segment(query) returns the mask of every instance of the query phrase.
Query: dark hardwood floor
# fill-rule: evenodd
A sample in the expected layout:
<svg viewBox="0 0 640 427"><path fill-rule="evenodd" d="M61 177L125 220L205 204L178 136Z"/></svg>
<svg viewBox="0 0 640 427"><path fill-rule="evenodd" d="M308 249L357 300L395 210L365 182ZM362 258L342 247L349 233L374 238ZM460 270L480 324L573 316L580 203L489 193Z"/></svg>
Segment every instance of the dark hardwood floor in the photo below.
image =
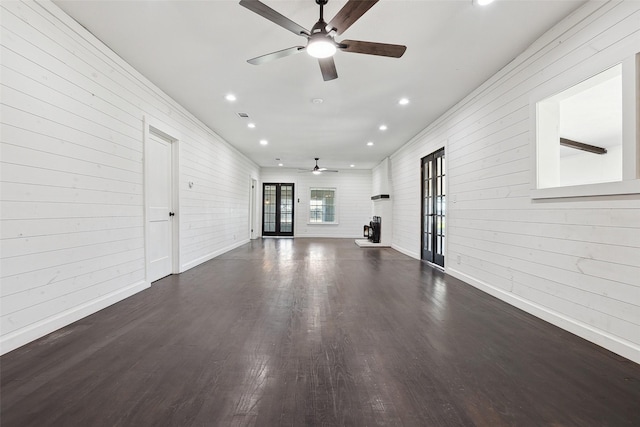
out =
<svg viewBox="0 0 640 427"><path fill-rule="evenodd" d="M640 366L535 318L392 249L360 249L349 239L267 239L252 242L180 275L161 279L148 290L1 357L1 426L15 426L340 426L640 426Z"/></svg>

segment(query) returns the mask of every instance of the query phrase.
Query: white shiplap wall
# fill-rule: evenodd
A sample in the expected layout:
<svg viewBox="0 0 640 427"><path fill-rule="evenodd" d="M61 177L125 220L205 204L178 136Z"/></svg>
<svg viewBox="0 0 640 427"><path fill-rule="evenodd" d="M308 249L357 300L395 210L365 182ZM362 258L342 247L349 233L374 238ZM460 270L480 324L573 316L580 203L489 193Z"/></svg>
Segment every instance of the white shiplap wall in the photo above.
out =
<svg viewBox="0 0 640 427"><path fill-rule="evenodd" d="M362 236L363 225L368 224L372 215L372 203L371 199L372 183L372 175L370 170L341 170L337 173L327 173L317 176L310 173L299 173L295 170L278 168L261 168L260 198L262 191L262 183L295 183L295 199L301 201L295 204L295 220L294 233L296 237L358 238ZM339 224L328 224L324 225L308 224L309 208L309 193L311 187L319 187L336 188L337 194L337 211Z"/></svg>
<svg viewBox="0 0 640 427"><path fill-rule="evenodd" d="M258 178L259 168L218 137L190 114L129 66L50 2L0 2L1 26L1 144L0 148L1 212L1 261L0 352L3 353L105 307L149 286L145 278L143 138L143 117L159 123L175 137L179 137L179 172L180 270L186 269L247 241L249 237L250 177ZM191 189L186 185L190 180L195 184Z"/></svg>
<svg viewBox="0 0 640 427"><path fill-rule="evenodd" d="M446 271L527 311L635 361L640 361L640 194L536 201L531 198L534 137L529 103L533 91L555 79L570 80L593 62L623 59L640 51L640 3L636 1L588 3L545 35L504 69L462 101L391 157L394 206L393 247L418 259L420 244L420 158L442 147L446 147L448 199Z"/></svg>
<svg viewBox="0 0 640 427"><path fill-rule="evenodd" d="M384 160L377 165L372 169L372 196L384 194L389 194L391 187L390 176L389 172L390 168L390 162L389 158L385 158Z"/></svg>

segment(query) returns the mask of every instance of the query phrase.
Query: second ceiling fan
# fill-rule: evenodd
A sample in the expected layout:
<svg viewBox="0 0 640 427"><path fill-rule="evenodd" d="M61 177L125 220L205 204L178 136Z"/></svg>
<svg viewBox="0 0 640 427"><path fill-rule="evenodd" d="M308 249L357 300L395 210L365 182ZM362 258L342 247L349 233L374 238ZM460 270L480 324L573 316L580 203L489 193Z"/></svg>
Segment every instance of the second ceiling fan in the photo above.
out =
<svg viewBox="0 0 640 427"><path fill-rule="evenodd" d="M406 50L406 46L373 42L352 40L345 40L338 42L334 39L335 35L341 35L355 22L374 5L379 1L377 0L349 0L344 6L328 24L324 21L323 8L328 0L315 0L320 8L320 18L310 31L299 25L258 0L241 0L240 5L252 11L299 36L305 37L307 41L307 46L296 46L247 60L250 64L259 65L272 60L288 56L305 50L312 56L318 58L323 78L326 81L332 80L338 77L333 55L338 50L346 52L366 54L400 58Z"/></svg>
<svg viewBox="0 0 640 427"><path fill-rule="evenodd" d="M315 167L309 170L305 169L299 169L298 172L301 173L306 172L310 172L314 174L315 175L319 175L323 173L324 172L340 172L337 170L331 170L323 167L319 167L318 162L319 158L315 156Z"/></svg>

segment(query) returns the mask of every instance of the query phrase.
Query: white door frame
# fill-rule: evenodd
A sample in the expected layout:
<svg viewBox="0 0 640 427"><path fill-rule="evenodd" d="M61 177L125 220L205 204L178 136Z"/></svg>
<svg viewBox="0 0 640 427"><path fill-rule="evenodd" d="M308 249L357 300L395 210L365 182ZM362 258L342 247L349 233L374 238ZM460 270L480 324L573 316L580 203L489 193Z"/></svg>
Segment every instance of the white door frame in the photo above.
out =
<svg viewBox="0 0 640 427"><path fill-rule="evenodd" d="M144 146L144 169L143 173L144 189L144 217L145 253L145 280L149 284L149 274L150 258L149 254L150 238L148 219L148 215L149 203L147 195L150 189L150 184L146 172L150 169L148 152L149 142L149 138L151 133L164 139L171 143L171 201L172 209L175 214L171 223L171 234L172 274L181 273L180 254L179 248L180 226L181 219L180 215L179 194L179 184L180 180L179 169L179 152L180 134L162 122L150 116L143 116L143 122L144 130L143 134Z"/></svg>
<svg viewBox="0 0 640 427"><path fill-rule="evenodd" d="M258 184L258 180L252 177L250 179L251 190L250 188L250 208L249 217L250 215L249 233L250 239L255 239L257 234L256 217L256 210L258 189L257 188Z"/></svg>

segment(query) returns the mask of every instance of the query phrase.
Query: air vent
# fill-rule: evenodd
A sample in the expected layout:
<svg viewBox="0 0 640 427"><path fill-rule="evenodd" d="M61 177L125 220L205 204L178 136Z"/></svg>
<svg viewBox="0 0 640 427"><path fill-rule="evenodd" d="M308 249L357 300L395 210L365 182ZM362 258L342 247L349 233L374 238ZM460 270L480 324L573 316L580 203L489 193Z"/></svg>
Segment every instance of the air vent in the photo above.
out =
<svg viewBox="0 0 640 427"><path fill-rule="evenodd" d="M242 112L238 112L237 115L241 118L247 118L250 116L246 113Z"/></svg>

